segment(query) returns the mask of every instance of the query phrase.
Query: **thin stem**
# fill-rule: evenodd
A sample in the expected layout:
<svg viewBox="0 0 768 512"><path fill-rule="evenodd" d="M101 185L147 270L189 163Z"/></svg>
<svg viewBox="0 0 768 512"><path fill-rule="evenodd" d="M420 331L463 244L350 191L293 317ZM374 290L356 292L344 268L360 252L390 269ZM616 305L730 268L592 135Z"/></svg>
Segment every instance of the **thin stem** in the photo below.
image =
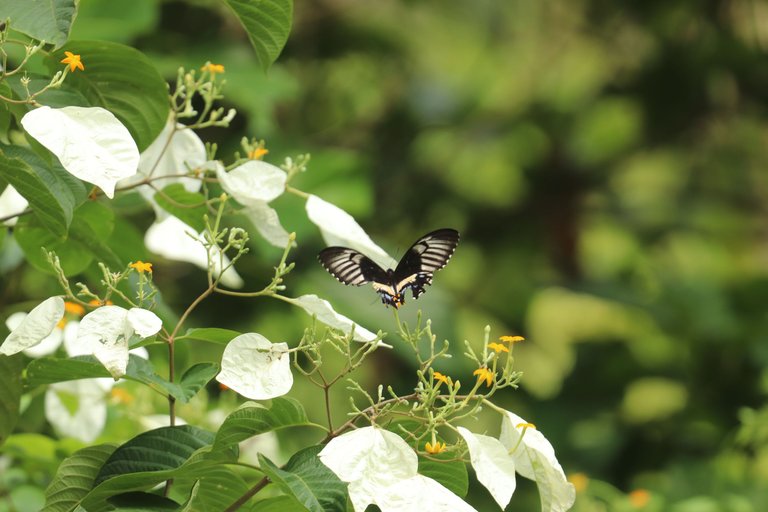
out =
<svg viewBox="0 0 768 512"><path fill-rule="evenodd" d="M231 505L223 511L226 512L233 512L237 510L242 506L252 497L258 493L258 492L271 482L268 477L264 476L259 482L250 489Z"/></svg>

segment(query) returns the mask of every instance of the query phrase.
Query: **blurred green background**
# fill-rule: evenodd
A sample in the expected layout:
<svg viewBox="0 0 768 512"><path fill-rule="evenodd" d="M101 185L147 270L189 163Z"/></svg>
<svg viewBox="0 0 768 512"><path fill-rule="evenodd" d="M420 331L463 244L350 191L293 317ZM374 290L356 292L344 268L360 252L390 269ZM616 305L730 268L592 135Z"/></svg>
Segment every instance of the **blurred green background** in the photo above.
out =
<svg viewBox="0 0 768 512"><path fill-rule="evenodd" d="M610 2L605 0L407 1L312 0L295 2L294 28L282 56L266 75L259 71L245 34L223 5L215 1L83 0L71 39L108 39L132 45L149 55L170 81L179 66L198 68L208 60L226 66L226 103L239 111L232 129L200 132L202 139L219 143L219 157L229 158L243 135L266 139L270 163L305 152L313 154L309 169L294 185L336 204L354 215L376 242L398 258L416 237L438 227L455 227L463 236L454 258L424 297L406 304L401 317L412 320L418 307L431 319L438 337L452 339L455 358L437 365L442 372L470 383L472 367L461 357L463 339L479 344L486 323L493 335L522 334L528 339L515 347L516 367L524 372L521 389L498 396L498 403L532 422L554 443L561 464L579 487L576 510L610 510L749 511L768 510L768 314L768 2L755 0ZM315 260L324 243L296 197L285 197L274 203L287 230L298 232L297 269L288 277L286 294L316 293L369 329L394 331L393 318L371 290L342 287ZM298 342L307 316L279 302L218 297L205 303L194 320L197 325L257 331L276 341ZM412 363L402 345L389 353L377 352L360 379L372 392L380 381L406 393L415 384ZM183 308L205 285L200 270L157 260L154 277L170 307ZM238 268L251 289L262 286L280 255L254 235L253 251ZM537 510L536 487L522 483L508 510ZM312 409L321 392L298 382L292 394ZM495 508L485 490L473 483L470 501L481 511ZM347 391L339 387L333 408L340 422L347 407ZM489 416L476 429L497 433L499 419ZM131 213L130 221L145 229L152 216ZM181 352L188 364L199 356Z"/></svg>

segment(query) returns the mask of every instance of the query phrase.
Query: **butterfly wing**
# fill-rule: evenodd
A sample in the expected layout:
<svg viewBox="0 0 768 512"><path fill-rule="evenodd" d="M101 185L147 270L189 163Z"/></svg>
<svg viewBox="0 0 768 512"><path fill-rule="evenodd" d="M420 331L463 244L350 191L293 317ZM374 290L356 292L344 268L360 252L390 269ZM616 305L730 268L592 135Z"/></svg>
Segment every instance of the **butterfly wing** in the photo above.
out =
<svg viewBox="0 0 768 512"><path fill-rule="evenodd" d="M434 272L444 267L452 256L459 242L460 236L456 230L445 228L428 233L415 242L404 255L394 272L395 292L400 293L407 287L411 288L414 298L418 298L425 290L425 286L431 285Z"/></svg>
<svg viewBox="0 0 768 512"><path fill-rule="evenodd" d="M318 258L324 268L341 282L347 285L360 286L369 282L388 283L389 279L385 270L361 253L352 249L343 247L328 247L319 253Z"/></svg>

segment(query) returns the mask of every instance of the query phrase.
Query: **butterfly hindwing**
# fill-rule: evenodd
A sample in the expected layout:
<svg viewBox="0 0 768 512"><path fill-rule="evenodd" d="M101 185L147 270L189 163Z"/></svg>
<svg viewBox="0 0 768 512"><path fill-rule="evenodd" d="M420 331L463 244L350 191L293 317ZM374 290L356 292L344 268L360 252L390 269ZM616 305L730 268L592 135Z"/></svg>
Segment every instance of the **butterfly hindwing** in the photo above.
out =
<svg viewBox="0 0 768 512"><path fill-rule="evenodd" d="M338 247L328 247L320 252L318 257L323 267L341 282L348 285L359 286L370 282L387 283L388 279L387 273L379 266L370 259L361 253L350 248Z"/></svg>
<svg viewBox="0 0 768 512"><path fill-rule="evenodd" d="M453 254L458 244L460 236L456 230L445 228L428 233L415 242L404 255L394 272L395 289L399 293L407 287L411 288L414 298L418 298L425 290L425 286L431 285L433 273L445 266Z"/></svg>

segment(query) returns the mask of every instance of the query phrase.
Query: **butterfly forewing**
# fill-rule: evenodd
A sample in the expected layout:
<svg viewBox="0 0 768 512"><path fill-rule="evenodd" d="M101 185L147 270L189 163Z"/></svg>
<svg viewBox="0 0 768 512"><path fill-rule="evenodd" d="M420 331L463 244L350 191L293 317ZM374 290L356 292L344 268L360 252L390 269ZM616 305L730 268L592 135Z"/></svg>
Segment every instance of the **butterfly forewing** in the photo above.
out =
<svg viewBox="0 0 768 512"><path fill-rule="evenodd" d="M379 282L383 283L388 280L387 273L380 267L370 259L361 253L350 248L338 247L330 247L321 251L318 256L323 267L341 282L348 285L360 286L369 282Z"/></svg>
<svg viewBox="0 0 768 512"><path fill-rule="evenodd" d="M425 286L431 285L434 272L444 267L450 259L459 242L459 233L452 229L440 229L427 234L422 237L413 244L404 255L394 272L395 287L398 293L407 288L411 288L414 298L418 298L425 290Z"/></svg>

